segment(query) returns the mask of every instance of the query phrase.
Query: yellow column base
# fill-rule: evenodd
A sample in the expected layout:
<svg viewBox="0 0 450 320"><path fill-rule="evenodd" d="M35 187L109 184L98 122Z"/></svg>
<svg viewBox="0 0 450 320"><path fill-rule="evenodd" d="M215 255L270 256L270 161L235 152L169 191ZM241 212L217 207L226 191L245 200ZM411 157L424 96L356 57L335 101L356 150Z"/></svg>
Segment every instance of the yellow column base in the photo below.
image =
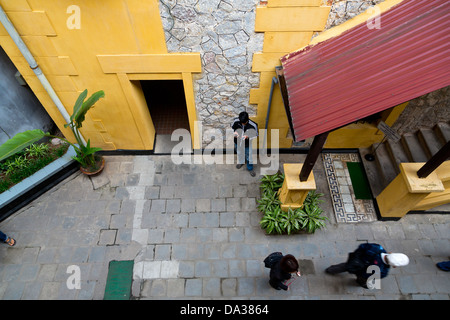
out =
<svg viewBox="0 0 450 320"><path fill-rule="evenodd" d="M417 171L422 167L424 163L401 163L400 168L401 172L380 194L376 199L382 217L392 217L399 218L404 216L409 211L415 208L417 204L423 200L429 194L433 192L442 192L445 190L441 180L440 180L435 172L431 173L427 178L419 178L417 175Z"/></svg>
<svg viewBox="0 0 450 320"><path fill-rule="evenodd" d="M316 186L315 182L314 175L311 173L307 181L301 182L299 177L303 164L284 164L285 179L282 186L279 191L279 198L282 203L280 208L284 211L288 211L289 208L296 209L302 206L305 199L307 195L310 190L315 190Z"/></svg>
<svg viewBox="0 0 450 320"><path fill-rule="evenodd" d="M450 203L450 161L446 161L440 165L435 171L437 175L444 185L445 191L437 193L432 193L428 195L419 203L417 205L413 210L428 210L440 205L446 204Z"/></svg>

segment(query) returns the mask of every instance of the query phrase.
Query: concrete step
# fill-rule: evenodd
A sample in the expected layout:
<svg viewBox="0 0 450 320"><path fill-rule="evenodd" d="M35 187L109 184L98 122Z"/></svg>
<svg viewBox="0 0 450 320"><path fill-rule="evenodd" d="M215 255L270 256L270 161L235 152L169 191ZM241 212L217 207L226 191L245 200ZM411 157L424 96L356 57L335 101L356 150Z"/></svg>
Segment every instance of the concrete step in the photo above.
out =
<svg viewBox="0 0 450 320"><path fill-rule="evenodd" d="M388 153L386 145L384 144L373 144L377 168L380 173L380 177L385 188L397 175L394 164L391 160L391 158Z"/></svg>
<svg viewBox="0 0 450 320"><path fill-rule="evenodd" d="M427 162L431 156L438 152L445 142L450 141L450 124L443 122L435 125L433 129L427 128L421 128L415 134L411 133L403 134L400 141L394 142L388 139L382 144L375 144L370 148L366 148L364 152L375 155L375 161L367 161L363 159L364 164L374 198L401 172L398 164L408 162Z"/></svg>
<svg viewBox="0 0 450 320"><path fill-rule="evenodd" d="M408 157L405 151L401 142L399 141L397 142L387 139L386 143L387 151L390 157L392 162L395 164L394 168L397 174L401 172L399 167L400 163L409 162Z"/></svg>
<svg viewBox="0 0 450 320"><path fill-rule="evenodd" d="M435 154L441 149L443 145L441 142L439 137L435 134L434 130L427 128L420 128L417 132L417 136L423 148L423 149L427 156L427 158L430 158Z"/></svg>
<svg viewBox="0 0 450 320"><path fill-rule="evenodd" d="M367 160L366 155L373 155L373 146L366 148L359 148L360 152L362 161L369 183L373 196L376 197L380 194L385 187L380 175L376 161Z"/></svg>
<svg viewBox="0 0 450 320"><path fill-rule="evenodd" d="M407 155L410 162L425 162L429 159L428 158L419 141L418 137L414 134L407 133L402 136L401 141L404 149Z"/></svg>
<svg viewBox="0 0 450 320"><path fill-rule="evenodd" d="M444 144L449 141L450 141L450 125L449 123L441 122L435 125L433 129L436 135L440 139L442 144Z"/></svg>

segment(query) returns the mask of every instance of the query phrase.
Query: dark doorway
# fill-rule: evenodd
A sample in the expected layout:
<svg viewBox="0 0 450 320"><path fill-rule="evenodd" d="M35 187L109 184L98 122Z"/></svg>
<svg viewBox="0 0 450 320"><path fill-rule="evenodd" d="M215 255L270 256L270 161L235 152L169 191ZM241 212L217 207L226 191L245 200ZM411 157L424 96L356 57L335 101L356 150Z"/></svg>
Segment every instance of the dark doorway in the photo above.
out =
<svg viewBox="0 0 450 320"><path fill-rule="evenodd" d="M181 128L189 130L189 123L183 84L183 80L141 80L141 85L150 113L155 129L157 135L171 135L174 130Z"/></svg>

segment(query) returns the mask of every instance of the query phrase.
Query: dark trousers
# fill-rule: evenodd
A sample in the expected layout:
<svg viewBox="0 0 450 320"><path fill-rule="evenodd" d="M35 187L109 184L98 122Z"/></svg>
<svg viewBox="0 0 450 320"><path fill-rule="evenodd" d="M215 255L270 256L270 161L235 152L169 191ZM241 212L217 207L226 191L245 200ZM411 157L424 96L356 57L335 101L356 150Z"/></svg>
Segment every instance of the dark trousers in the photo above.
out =
<svg viewBox="0 0 450 320"><path fill-rule="evenodd" d="M8 238L8 236L2 232L0 230L0 240L1 242L5 242Z"/></svg>
<svg viewBox="0 0 450 320"><path fill-rule="evenodd" d="M342 263L334 265L331 266L326 269L326 272L330 274L335 274L342 273L347 271L347 263L345 262L343 263ZM355 275L357 276L357 279L356 280L359 285L365 288L367 288L367 279L359 275Z"/></svg>
<svg viewBox="0 0 450 320"><path fill-rule="evenodd" d="M342 263L334 265L331 266L326 269L326 272L332 274L342 273L347 271L347 263L345 262L343 263Z"/></svg>

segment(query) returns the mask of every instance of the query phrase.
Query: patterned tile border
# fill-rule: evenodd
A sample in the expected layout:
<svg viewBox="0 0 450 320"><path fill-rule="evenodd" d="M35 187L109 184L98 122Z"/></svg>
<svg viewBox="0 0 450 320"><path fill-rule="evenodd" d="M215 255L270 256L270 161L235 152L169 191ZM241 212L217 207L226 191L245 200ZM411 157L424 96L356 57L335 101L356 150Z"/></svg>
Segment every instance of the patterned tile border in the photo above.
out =
<svg viewBox="0 0 450 320"><path fill-rule="evenodd" d="M357 154L342 154L326 153L322 155L327 179L331 195L333 208L335 213L336 219L338 223L351 223L376 221L377 217L372 200L365 200L355 199L354 191L352 185L348 169L347 168L347 162L361 162Z"/></svg>

